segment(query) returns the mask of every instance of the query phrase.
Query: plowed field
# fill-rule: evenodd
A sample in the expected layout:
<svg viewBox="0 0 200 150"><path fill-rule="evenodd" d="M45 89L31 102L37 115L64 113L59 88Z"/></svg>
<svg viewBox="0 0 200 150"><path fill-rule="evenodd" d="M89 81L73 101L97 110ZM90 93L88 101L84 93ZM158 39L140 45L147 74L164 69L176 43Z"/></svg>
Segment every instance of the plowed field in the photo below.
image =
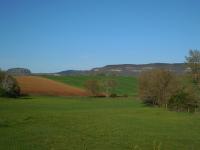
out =
<svg viewBox="0 0 200 150"><path fill-rule="evenodd" d="M88 94L87 92L83 90L66 84L58 82L48 79L42 77L32 76L20 76L16 78L20 86L22 94L39 95L44 95L61 96L87 96Z"/></svg>

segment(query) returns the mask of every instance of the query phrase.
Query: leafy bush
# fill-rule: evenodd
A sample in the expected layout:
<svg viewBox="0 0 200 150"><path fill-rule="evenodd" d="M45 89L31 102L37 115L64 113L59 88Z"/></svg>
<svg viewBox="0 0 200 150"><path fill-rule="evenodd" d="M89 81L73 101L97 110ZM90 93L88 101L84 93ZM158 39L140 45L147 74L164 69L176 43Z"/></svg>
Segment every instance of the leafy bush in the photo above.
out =
<svg viewBox="0 0 200 150"><path fill-rule="evenodd" d="M196 111L196 109L198 106L198 95L196 93L194 88L189 86L190 87L183 87L178 90L176 94L171 97L169 101L169 107L174 110L179 111L185 111L192 112Z"/></svg>
<svg viewBox="0 0 200 150"><path fill-rule="evenodd" d="M110 93L110 97L114 98L118 97L116 93L112 93L111 95Z"/></svg>
<svg viewBox="0 0 200 150"><path fill-rule="evenodd" d="M0 72L0 96L16 97L20 96L20 88L17 82L12 76L7 74L3 72Z"/></svg>

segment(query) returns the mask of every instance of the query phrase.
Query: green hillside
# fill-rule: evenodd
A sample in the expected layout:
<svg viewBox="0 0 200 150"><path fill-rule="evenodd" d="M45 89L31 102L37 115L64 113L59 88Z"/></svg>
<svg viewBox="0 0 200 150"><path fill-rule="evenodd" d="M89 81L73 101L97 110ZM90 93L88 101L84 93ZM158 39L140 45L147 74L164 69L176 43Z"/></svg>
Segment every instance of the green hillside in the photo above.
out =
<svg viewBox="0 0 200 150"><path fill-rule="evenodd" d="M112 77L114 76L85 76L81 75L83 76L42 76L46 78L61 82L78 87L83 88L84 88L84 84L87 80L96 79L100 81L102 81L106 79L115 79L113 80L117 81L117 87L115 91L117 93L121 95L125 94L129 95L133 95L132 96L137 94L138 86L138 81L136 77L132 77L116 76Z"/></svg>

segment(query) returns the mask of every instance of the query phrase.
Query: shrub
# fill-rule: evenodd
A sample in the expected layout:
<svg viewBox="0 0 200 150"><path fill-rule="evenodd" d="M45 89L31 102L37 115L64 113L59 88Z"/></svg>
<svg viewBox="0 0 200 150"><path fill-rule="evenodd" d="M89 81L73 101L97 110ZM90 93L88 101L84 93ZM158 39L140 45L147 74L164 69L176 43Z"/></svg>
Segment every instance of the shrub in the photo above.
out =
<svg viewBox="0 0 200 150"><path fill-rule="evenodd" d="M116 93L112 93L111 95L110 93L110 97L114 98L118 97Z"/></svg>
<svg viewBox="0 0 200 150"><path fill-rule="evenodd" d="M20 96L20 88L16 80L11 76L3 72L0 72L0 96L16 97Z"/></svg>
<svg viewBox="0 0 200 150"><path fill-rule="evenodd" d="M170 108L177 111L185 111L192 112L196 111L196 109L198 106L198 95L196 93L194 88L190 86L186 87L183 87L178 90L176 94L175 94L170 98L169 105Z"/></svg>
<svg viewBox="0 0 200 150"><path fill-rule="evenodd" d="M128 97L128 94L123 94L122 97Z"/></svg>

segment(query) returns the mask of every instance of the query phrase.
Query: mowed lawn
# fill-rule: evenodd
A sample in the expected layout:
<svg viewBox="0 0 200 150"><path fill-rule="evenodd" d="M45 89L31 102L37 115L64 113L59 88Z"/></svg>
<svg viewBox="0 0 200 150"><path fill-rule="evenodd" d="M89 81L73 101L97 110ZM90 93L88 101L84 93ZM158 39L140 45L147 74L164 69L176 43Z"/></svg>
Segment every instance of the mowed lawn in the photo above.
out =
<svg viewBox="0 0 200 150"><path fill-rule="evenodd" d="M32 97L24 99L12 99L0 98L0 150L137 150L153 150L157 148L161 150L200 150L200 114L180 113L167 111L163 109L149 107L145 106L135 99L133 98L117 98L113 99L109 98L83 98L47 97Z"/></svg>
<svg viewBox="0 0 200 150"><path fill-rule="evenodd" d="M96 80L101 81L109 79L113 79L115 80L117 84L116 87L113 92L118 94L119 95L126 95L133 96L137 95L138 91L138 80L136 77L124 76L110 76L92 75L86 75L68 76L59 76L45 75L47 76L42 76L44 77L53 80L68 84L76 87L84 88L84 85L87 80Z"/></svg>

